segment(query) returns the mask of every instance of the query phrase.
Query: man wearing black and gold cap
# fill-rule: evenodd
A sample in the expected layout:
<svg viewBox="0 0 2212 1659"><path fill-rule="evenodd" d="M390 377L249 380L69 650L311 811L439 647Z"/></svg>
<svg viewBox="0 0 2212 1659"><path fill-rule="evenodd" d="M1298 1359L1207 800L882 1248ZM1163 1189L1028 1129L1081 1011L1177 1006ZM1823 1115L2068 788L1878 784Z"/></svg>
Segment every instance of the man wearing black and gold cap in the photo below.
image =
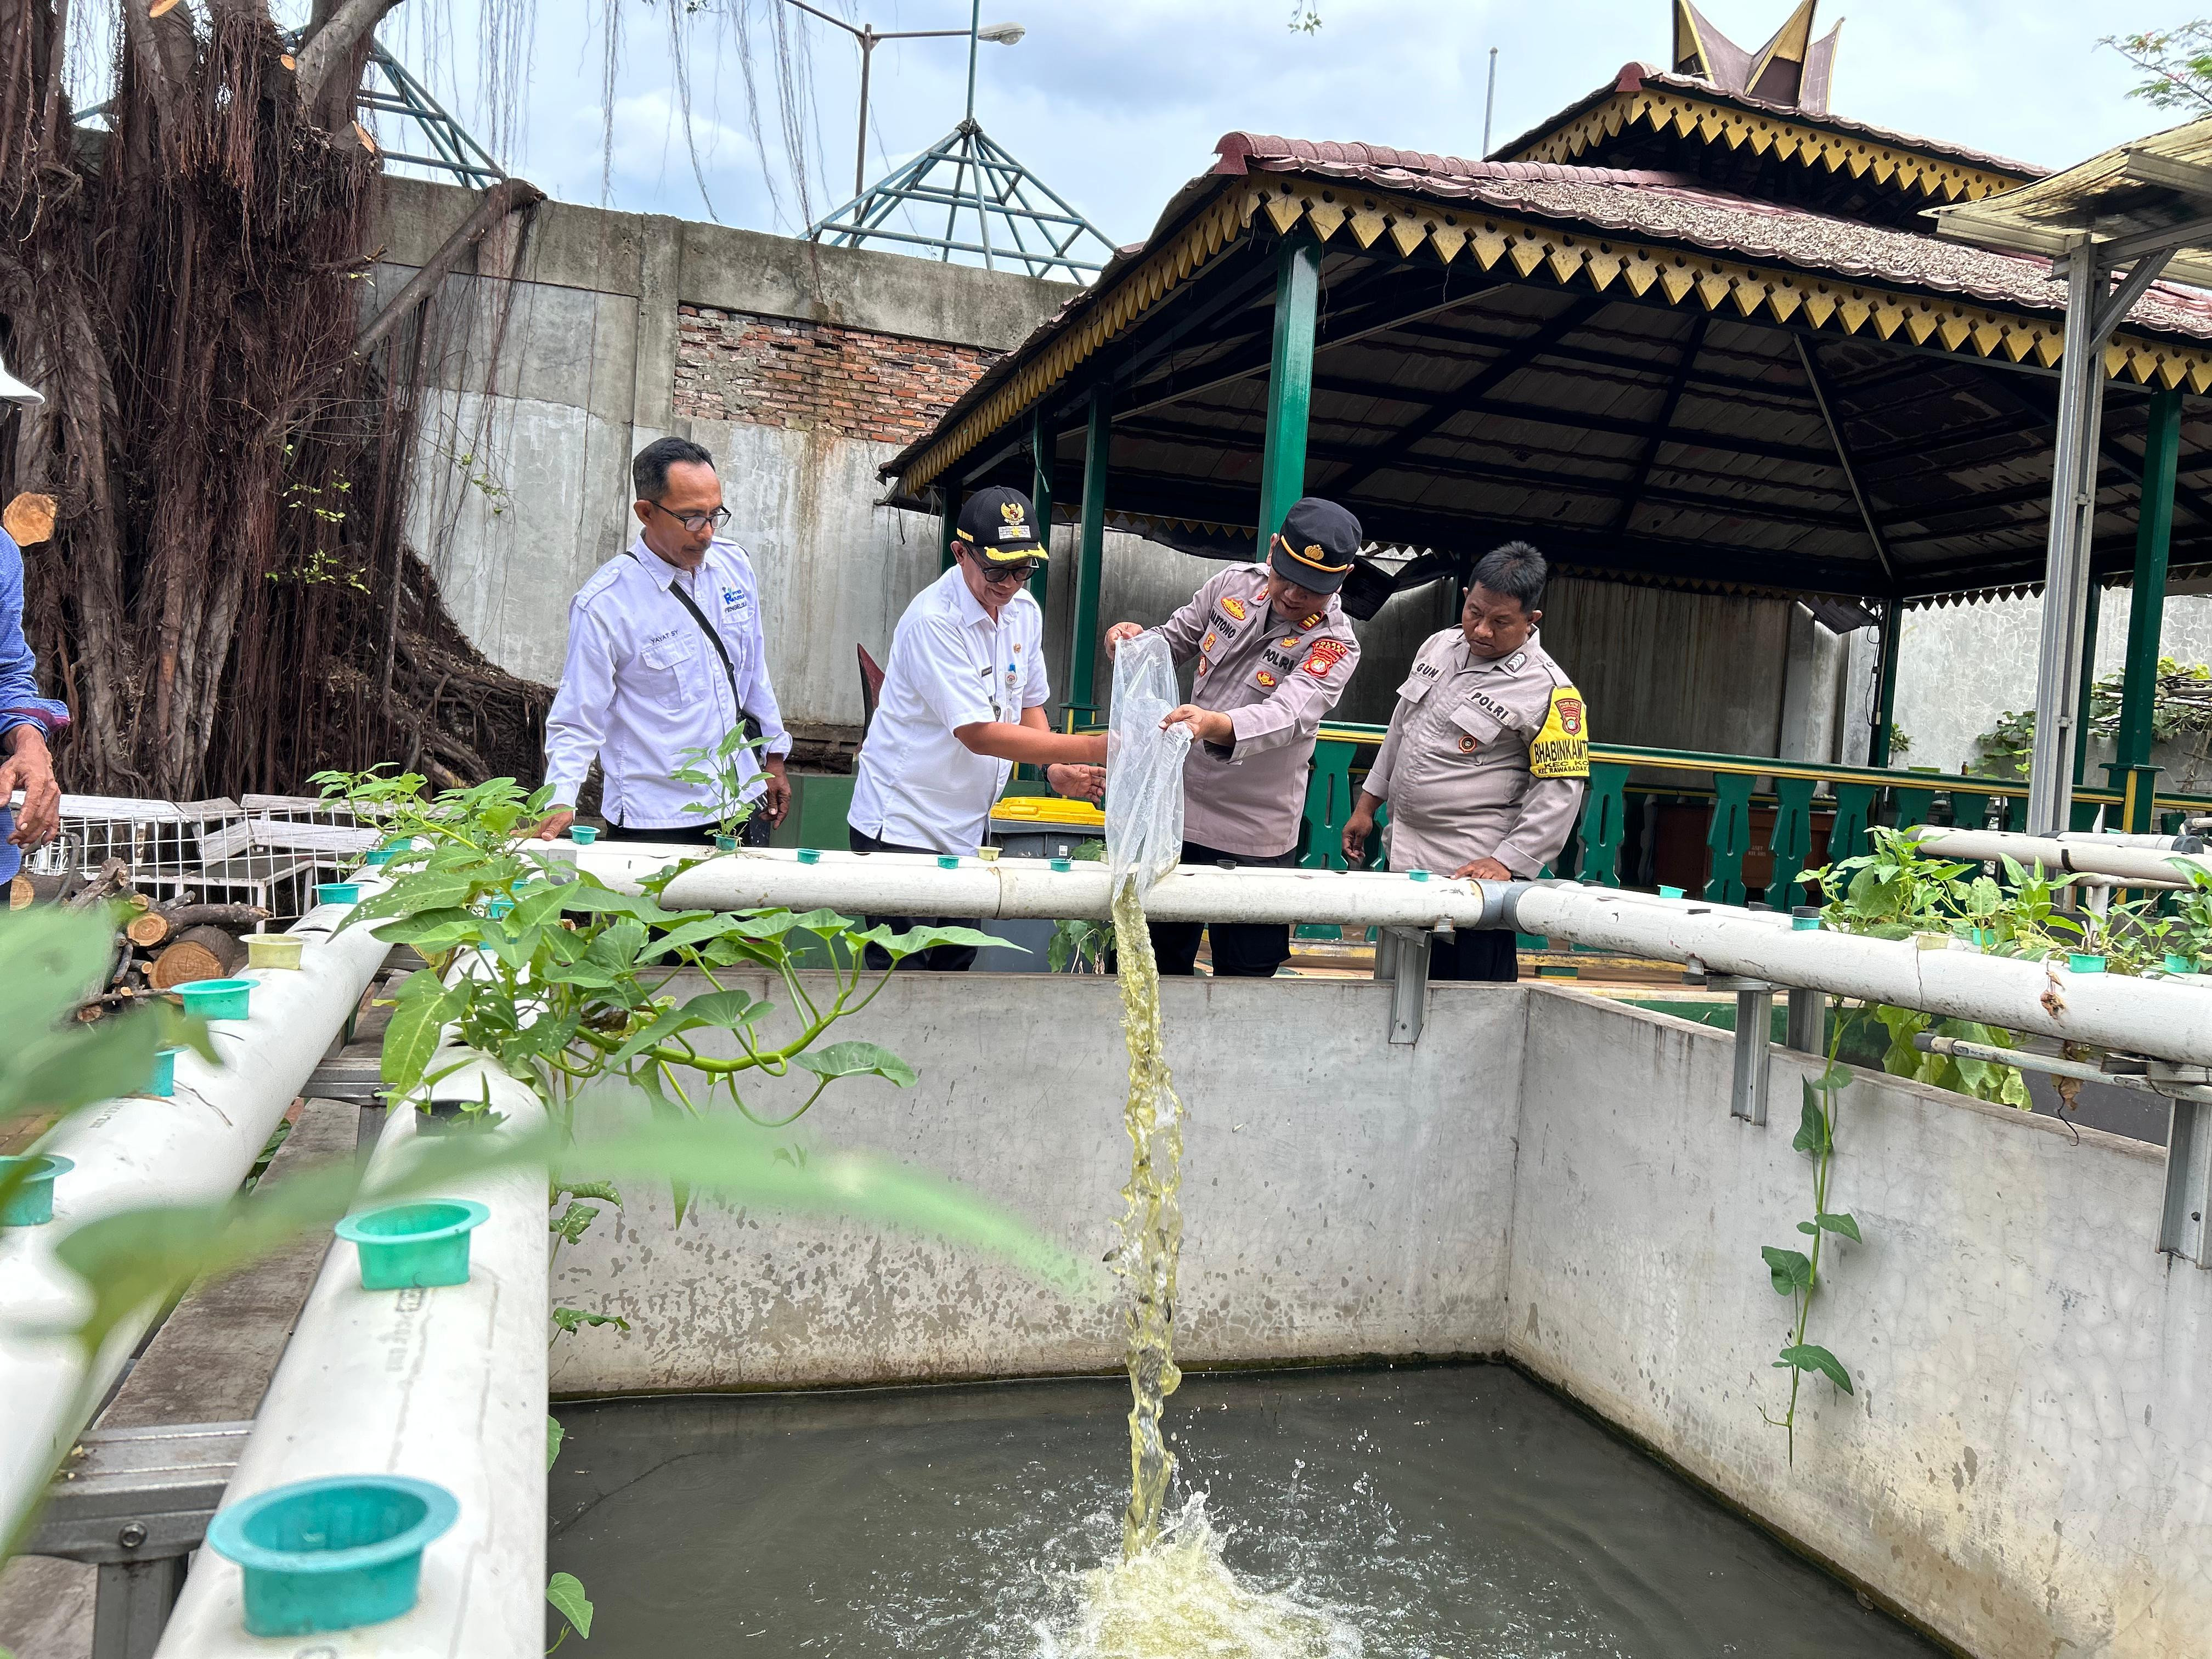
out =
<svg viewBox="0 0 2212 1659"><path fill-rule="evenodd" d="M1053 732L1044 709L1049 695L1043 658L1042 612L1025 588L1036 565L1049 556L1025 495L1012 488L981 489L964 503L957 524L954 566L914 599L896 626L875 713L859 756L848 822L854 851L975 854L988 833L989 815L1016 762L1041 765L1051 787L1065 795L1097 799L1103 791L1105 738ZM939 970L964 970L977 955L970 946L939 945L905 963ZM868 965L884 967L889 955L872 945ZM975 926L970 918L923 918L944 925Z"/></svg>
<svg viewBox="0 0 2212 1659"><path fill-rule="evenodd" d="M1177 662L1199 658L1190 703L1171 711L1166 724L1187 723L1194 737L1185 769L1185 862L1289 866L1299 854L1309 767L1320 722L1341 696L1358 661L1359 646L1338 597L1363 538L1356 518L1336 503L1307 496L1291 506L1263 564L1233 566L1208 580L1160 629ZM1289 956L1289 929L1282 925L1210 924L1212 970L1216 976L1271 976ZM1192 973L1201 925L1155 923L1152 930L1162 974ZM1123 622L1107 633L1109 653L1144 629Z"/></svg>

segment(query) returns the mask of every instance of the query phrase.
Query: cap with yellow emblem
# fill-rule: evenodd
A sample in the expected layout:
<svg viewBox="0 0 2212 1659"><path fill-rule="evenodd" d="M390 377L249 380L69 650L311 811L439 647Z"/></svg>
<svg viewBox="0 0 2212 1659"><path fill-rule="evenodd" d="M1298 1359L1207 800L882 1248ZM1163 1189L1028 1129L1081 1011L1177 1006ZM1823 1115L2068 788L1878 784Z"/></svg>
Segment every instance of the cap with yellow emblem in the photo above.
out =
<svg viewBox="0 0 2212 1659"><path fill-rule="evenodd" d="M1048 550L1032 520L1032 507L1028 496L1011 487L990 487L975 493L963 506L955 529L956 540L984 563L1003 563L1048 559Z"/></svg>
<svg viewBox="0 0 2212 1659"><path fill-rule="evenodd" d="M1333 593L1341 586L1353 568L1353 556L1364 542L1361 529L1354 515L1336 503L1317 497L1303 497L1291 506L1280 530L1271 540L1268 563L1273 571L1314 593Z"/></svg>

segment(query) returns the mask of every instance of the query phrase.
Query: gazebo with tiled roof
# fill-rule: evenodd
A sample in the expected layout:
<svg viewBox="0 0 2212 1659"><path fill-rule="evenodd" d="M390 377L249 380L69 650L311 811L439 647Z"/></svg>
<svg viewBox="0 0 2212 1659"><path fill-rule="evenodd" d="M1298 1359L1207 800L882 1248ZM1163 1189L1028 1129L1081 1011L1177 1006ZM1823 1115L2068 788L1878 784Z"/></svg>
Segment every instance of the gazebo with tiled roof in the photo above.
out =
<svg viewBox="0 0 2212 1659"><path fill-rule="evenodd" d="M1103 526L1111 519L1187 551L1248 559L1302 492L1345 501L1385 556L1364 565L1346 597L1366 615L1393 591L1452 576L1501 538L1529 536L1565 574L1801 598L1848 625L1856 607L1883 624L1884 665L1872 763L1886 765L1899 611L1907 604L2029 589L2043 578L2066 294L2045 258L1940 239L1926 210L1984 201L2044 178L2036 167L1833 117L1825 103L1835 39L1813 40L1811 0L1757 53L1734 49L1678 0L1676 71L1637 64L1485 160L1236 132L1219 140L1215 166L1175 196L1146 241L1128 248L884 469L899 504L951 513L963 491L1004 482L1082 507L1070 701L1088 708ZM2142 292L2111 338L2089 563L2099 582L2136 568L2140 525L2170 537L2173 566L2212 568L2212 428L2196 394L2212 387L2212 293L2164 281ZM2172 453L2171 510L2143 513L2142 477Z"/></svg>

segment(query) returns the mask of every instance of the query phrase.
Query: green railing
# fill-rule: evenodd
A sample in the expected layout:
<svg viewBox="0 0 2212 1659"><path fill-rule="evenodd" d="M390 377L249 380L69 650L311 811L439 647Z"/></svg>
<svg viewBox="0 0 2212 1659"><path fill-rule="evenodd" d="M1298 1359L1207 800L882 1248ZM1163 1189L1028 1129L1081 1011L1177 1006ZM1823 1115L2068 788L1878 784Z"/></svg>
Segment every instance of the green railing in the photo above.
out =
<svg viewBox="0 0 2212 1659"><path fill-rule="evenodd" d="M1816 764L1688 750L1593 744L1589 791L1577 834L1561 856L1557 872L1601 884L1620 884L1620 861L1634 795L1712 803L1705 844L1711 859L1702 896L1720 903L1759 898L1781 908L1802 896L1796 878L1812 858L1816 818L1829 817L1826 853L1831 860L1863 849L1865 832L1873 824L2023 829L2028 793L2026 781ZM1302 863L1308 867L1344 868L1340 831L1356 801L1367 751L1381 743L1384 727L1333 723L1322 726L1309 782ZM2073 827L2094 829L2101 809L2108 828L2117 823L2124 795L2110 788L2079 787L2074 792ZM2186 815L2212 811L2212 798L2160 794L2154 803L2157 822L2171 833ZM1762 854L1771 857L1770 878L1762 888L1746 887L1745 866ZM1371 838L1367 864L1380 863L1380 838Z"/></svg>

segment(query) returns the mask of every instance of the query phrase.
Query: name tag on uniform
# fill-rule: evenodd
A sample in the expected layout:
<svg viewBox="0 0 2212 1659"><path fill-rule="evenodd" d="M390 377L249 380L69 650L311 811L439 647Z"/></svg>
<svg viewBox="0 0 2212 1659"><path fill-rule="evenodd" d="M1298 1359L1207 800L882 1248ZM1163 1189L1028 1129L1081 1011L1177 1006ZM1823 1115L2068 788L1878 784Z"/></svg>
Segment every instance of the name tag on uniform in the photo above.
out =
<svg viewBox="0 0 2212 1659"><path fill-rule="evenodd" d="M721 603L725 611L742 615L748 608L749 599L743 591L734 586L725 586L721 591Z"/></svg>

